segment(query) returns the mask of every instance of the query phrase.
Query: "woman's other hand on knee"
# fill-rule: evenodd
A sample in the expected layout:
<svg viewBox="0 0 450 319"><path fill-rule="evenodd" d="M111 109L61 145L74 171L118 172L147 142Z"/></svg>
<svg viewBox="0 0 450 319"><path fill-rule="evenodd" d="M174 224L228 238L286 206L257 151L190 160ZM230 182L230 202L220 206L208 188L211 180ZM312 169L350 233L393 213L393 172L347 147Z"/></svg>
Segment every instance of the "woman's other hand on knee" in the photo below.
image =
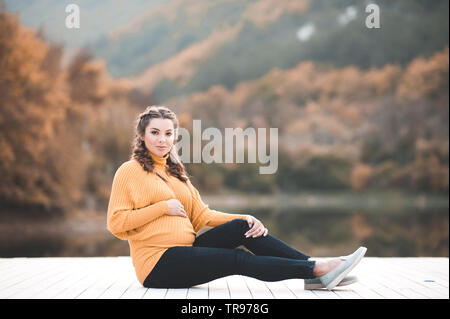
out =
<svg viewBox="0 0 450 319"><path fill-rule="evenodd" d="M261 221L250 215L248 215L246 219L248 224L250 228L251 229L244 234L246 238L250 237L254 238L262 236L267 236L268 232L268 229L264 227L263 223Z"/></svg>

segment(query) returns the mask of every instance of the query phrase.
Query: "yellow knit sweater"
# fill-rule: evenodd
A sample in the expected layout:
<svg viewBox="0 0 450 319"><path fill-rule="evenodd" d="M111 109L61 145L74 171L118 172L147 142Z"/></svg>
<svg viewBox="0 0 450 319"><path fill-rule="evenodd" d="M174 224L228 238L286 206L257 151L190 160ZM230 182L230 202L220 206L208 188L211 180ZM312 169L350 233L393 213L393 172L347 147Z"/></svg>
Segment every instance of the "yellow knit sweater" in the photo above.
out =
<svg viewBox="0 0 450 319"><path fill-rule="evenodd" d="M117 169L113 181L107 215L107 228L115 236L123 240L128 240L131 255L137 278L142 284L161 256L168 248L176 246L192 246L198 231L205 226L214 227L237 218L244 218L248 215L229 214L211 210L202 200L199 193L189 180L186 184L166 172L166 161L169 154L162 157L157 156L149 152L154 161L154 172L150 173L145 171L137 161L133 159L124 163ZM189 218L169 215L167 199L178 199L183 205ZM154 173L155 171L167 179L167 183Z"/></svg>

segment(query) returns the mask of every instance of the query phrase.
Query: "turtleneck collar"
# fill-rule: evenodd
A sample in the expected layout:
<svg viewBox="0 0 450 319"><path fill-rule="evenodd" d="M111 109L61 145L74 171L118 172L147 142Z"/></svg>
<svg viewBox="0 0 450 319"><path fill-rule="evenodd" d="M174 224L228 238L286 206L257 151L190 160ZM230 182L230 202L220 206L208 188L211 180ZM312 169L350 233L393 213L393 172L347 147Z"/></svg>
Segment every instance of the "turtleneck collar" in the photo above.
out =
<svg viewBox="0 0 450 319"><path fill-rule="evenodd" d="M148 153L151 157L153 160L155 168L156 167L158 167L165 168L167 160L167 159L169 156L169 152L162 157L159 156L154 154L149 151Z"/></svg>

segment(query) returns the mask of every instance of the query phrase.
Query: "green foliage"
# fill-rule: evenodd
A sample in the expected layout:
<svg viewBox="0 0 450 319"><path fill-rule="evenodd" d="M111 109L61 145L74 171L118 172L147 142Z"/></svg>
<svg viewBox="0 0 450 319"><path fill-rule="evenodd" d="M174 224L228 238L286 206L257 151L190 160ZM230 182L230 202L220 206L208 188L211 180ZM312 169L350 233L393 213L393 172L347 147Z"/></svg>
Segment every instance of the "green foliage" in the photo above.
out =
<svg viewBox="0 0 450 319"><path fill-rule="evenodd" d="M267 174L259 175L259 165L253 164L248 164L244 165L238 165L232 169L226 170L224 179L224 183L228 189L239 190L243 191L247 193L254 193L265 194L273 192L275 188L275 184L274 182L275 176L272 174Z"/></svg>
<svg viewBox="0 0 450 319"><path fill-rule="evenodd" d="M318 156L314 156L302 167L295 171L294 174L296 182L298 188L303 189L330 190L340 190L349 188L349 176L351 167L351 163L345 159L332 156L326 156L322 157Z"/></svg>
<svg viewBox="0 0 450 319"><path fill-rule="evenodd" d="M154 15L149 19L135 32L130 32L112 41L104 36L89 46L98 56L103 57L108 63L112 75L118 77L137 75L150 66L162 62L175 55L190 45L201 41L209 35L213 30L221 28L225 23L230 24L237 23L246 1L223 1L210 6L208 5L195 16L187 14L184 7L177 7L175 20L163 15Z"/></svg>
<svg viewBox="0 0 450 319"><path fill-rule="evenodd" d="M331 155L323 156L312 156L303 163L299 165L295 158L283 153L280 156L279 168L276 177L276 182L280 190L290 192L295 192L299 190L344 190L350 188L349 176L351 170L352 164L349 160Z"/></svg>

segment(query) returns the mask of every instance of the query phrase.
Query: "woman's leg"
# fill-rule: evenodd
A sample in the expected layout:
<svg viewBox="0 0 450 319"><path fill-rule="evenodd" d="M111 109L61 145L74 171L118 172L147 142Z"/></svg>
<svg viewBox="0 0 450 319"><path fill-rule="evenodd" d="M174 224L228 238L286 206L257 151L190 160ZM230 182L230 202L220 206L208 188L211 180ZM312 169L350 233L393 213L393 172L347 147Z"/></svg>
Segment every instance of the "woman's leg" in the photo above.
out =
<svg viewBox="0 0 450 319"><path fill-rule="evenodd" d="M241 245L245 247L254 254L260 256L269 256L287 258L302 260L306 260L311 257L296 250L277 238L269 234L266 237L262 236L254 238L250 237L246 238L244 234L250 229L246 220L242 219L236 219L211 229L197 237L193 245L193 246L198 247L235 248Z"/></svg>
<svg viewBox="0 0 450 319"><path fill-rule="evenodd" d="M173 247L168 249L162 256L152 271L144 282L144 287L155 288L186 288L211 281L215 279L231 275L242 275L251 277L265 281L277 281L286 279L297 278L303 279L314 278L313 269L316 261L311 261L278 257L266 256L258 256L241 249L213 248L209 247L191 247Z"/></svg>

